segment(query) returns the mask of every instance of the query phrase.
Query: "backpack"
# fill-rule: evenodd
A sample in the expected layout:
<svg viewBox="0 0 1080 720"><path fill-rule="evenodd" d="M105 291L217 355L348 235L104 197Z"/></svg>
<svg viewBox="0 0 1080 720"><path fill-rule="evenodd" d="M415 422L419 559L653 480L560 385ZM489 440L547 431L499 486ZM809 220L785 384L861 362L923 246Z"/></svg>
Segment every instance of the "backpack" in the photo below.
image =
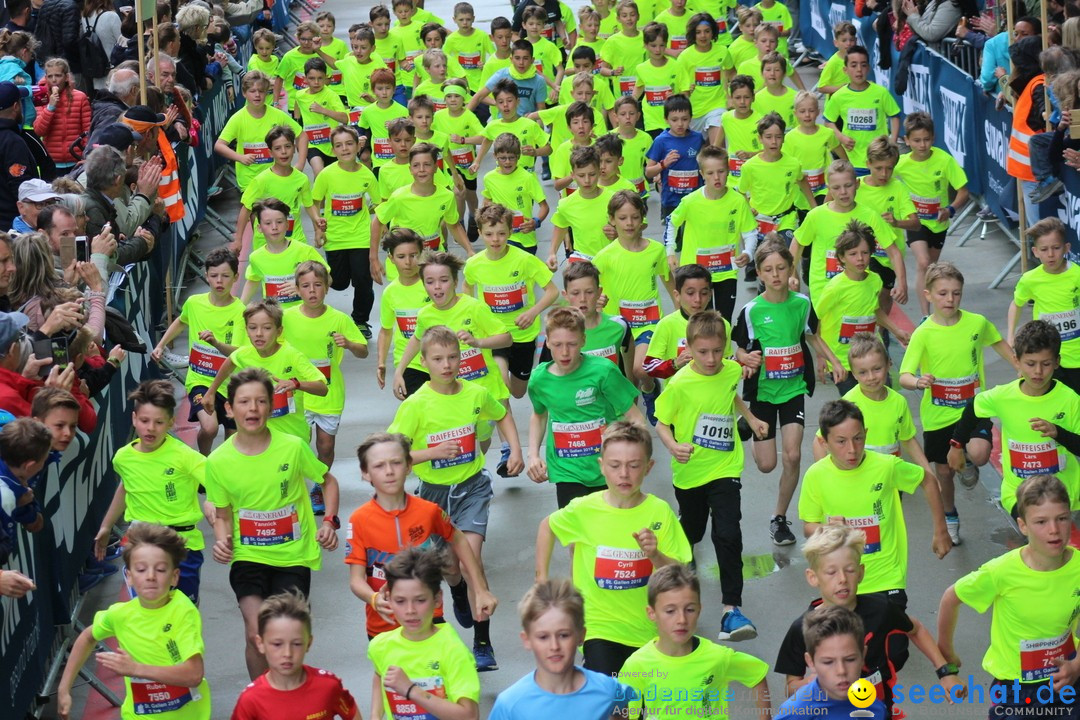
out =
<svg viewBox="0 0 1080 720"><path fill-rule="evenodd" d="M88 19L84 18L84 28L77 41L77 51L82 74L89 79L97 79L104 78L111 68L109 55L105 50L101 41L95 31L102 14L99 14L91 27Z"/></svg>

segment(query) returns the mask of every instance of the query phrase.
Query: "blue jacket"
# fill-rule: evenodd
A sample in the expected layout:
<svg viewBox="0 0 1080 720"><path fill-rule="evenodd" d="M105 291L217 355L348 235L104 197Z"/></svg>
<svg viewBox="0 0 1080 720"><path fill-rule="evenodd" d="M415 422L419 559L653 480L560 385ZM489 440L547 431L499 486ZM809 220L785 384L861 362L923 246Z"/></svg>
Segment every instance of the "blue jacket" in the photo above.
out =
<svg viewBox="0 0 1080 720"><path fill-rule="evenodd" d="M26 69L25 63L16 57L11 55L0 58L0 81L10 81L18 85L23 85L32 91L33 85L33 79ZM32 127L36 114L36 110L31 92L30 96L21 100L23 115L23 127Z"/></svg>
<svg viewBox="0 0 1080 720"><path fill-rule="evenodd" d="M1008 74L1012 68L1009 56L1009 32L1001 32L986 41L983 48L982 65L979 81L986 92L996 93L998 89L998 81L994 74L996 67L1003 67Z"/></svg>

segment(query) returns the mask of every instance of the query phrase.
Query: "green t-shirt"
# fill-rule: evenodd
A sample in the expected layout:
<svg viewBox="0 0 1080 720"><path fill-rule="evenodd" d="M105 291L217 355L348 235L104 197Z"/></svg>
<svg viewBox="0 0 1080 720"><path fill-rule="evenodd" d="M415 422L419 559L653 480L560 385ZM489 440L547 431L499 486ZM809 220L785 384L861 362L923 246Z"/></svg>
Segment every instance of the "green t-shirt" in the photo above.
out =
<svg viewBox="0 0 1080 720"><path fill-rule="evenodd" d="M395 366L399 365L408 341L412 337L416 327L416 319L421 308L430 303L430 299L420 279L410 285L402 285L399 278L389 284L383 292L380 303L380 328L392 330L393 342L393 362ZM408 367L425 372L418 352Z"/></svg>
<svg viewBox="0 0 1080 720"><path fill-rule="evenodd" d="M876 332L876 314L879 307L879 294L883 286L880 276L873 272L868 272L862 281L852 279L842 272L826 283L820 293L814 296L814 308L820 321L820 335L840 360L845 369L851 370L848 355L851 339L858 332Z"/></svg>
<svg viewBox="0 0 1080 720"><path fill-rule="evenodd" d="M382 200L375 175L365 166L360 163L355 171L348 171L336 162L325 168L315 179L312 197L314 202L323 203L322 214L327 223L325 248L326 252L370 247L371 206L376 205Z"/></svg>
<svg viewBox="0 0 1080 720"><path fill-rule="evenodd" d="M286 236L300 244L306 244L307 240L300 217L301 209L312 205L312 183L306 174L292 166L289 176L281 176L274 172L272 166L255 175L244 191L241 200L242 205L249 210L260 200L271 198L279 199L290 207ZM252 244L253 251L265 245L265 237L255 221Z"/></svg>
<svg viewBox="0 0 1080 720"><path fill-rule="evenodd" d="M273 252L265 245L253 251L249 257L249 264L245 271L245 280L261 283L262 293L265 298L277 300L284 310L301 303L299 295L288 295L284 285L294 282L296 267L303 262L310 260L326 265L325 261L314 247L300 242L290 241L282 252Z"/></svg>
<svg viewBox="0 0 1080 720"><path fill-rule="evenodd" d="M294 378L300 381L317 381L325 383L325 377L304 355L287 343L281 343L277 351L268 357L261 357L255 348L249 345L239 348L230 355L230 360L238 371L248 367L259 367L269 372L275 381ZM268 424L269 428L279 434L289 434L308 443L311 431L304 416L306 393L301 391L275 392L270 418Z"/></svg>
<svg viewBox="0 0 1080 720"><path fill-rule="evenodd" d="M408 117L408 113L405 107L395 102L391 102L388 108L380 108L376 102L367 106L363 110L358 123L359 129L366 129L371 131L370 148L372 163L376 169L395 159L389 140L389 132L386 124L395 119Z"/></svg>
<svg viewBox="0 0 1080 720"><path fill-rule="evenodd" d="M854 404L863 412L866 431L866 450L899 457L901 453L901 444L915 437L915 428L911 412L905 397L891 388L885 387L886 398L880 401L871 399L864 394L861 386L857 385L842 397Z"/></svg>
<svg viewBox="0 0 1080 720"><path fill-rule="evenodd" d="M137 663L154 666L178 665L205 652L202 636L202 622L198 608L182 593L173 589L167 604L155 609L144 608L137 599L116 603L94 615L92 633L96 642L115 637L119 646ZM123 679L126 692L121 709L121 717L126 720L149 716L167 720L208 720L211 716L211 699L209 685L205 676L196 688L179 687L126 675Z"/></svg>
<svg viewBox="0 0 1080 720"><path fill-rule="evenodd" d="M849 212L836 212L826 203L809 210L806 216L794 233L794 238L799 245L812 247L810 273L806 280L813 298L823 289L827 281L843 272L835 251L836 241L851 220L858 220L870 226L879 246L873 255L888 268L891 264L878 250L893 243L895 237L890 226L886 224L879 214L868 206L856 204Z"/></svg>
<svg viewBox="0 0 1080 720"><path fill-rule="evenodd" d="M671 226L684 228L682 245L679 261L680 266L698 264L710 271L713 283L735 278L738 272L733 260L743 253L742 234L754 231L757 227L757 222L745 197L737 191L727 190L719 199L711 200L705 194L705 188L700 188L683 198L670 217Z"/></svg>
<svg viewBox="0 0 1080 720"><path fill-rule="evenodd" d="M161 446L149 453L137 450L138 439L120 447L113 459L113 466L125 489L125 520L148 522L169 526L197 526L203 517L198 494L205 477L205 457L173 436L167 436ZM205 546L202 532L197 528L177 532L185 539L188 550L202 550Z"/></svg>
<svg viewBox="0 0 1080 720"><path fill-rule="evenodd" d="M756 396L748 395L744 399L780 404L807 392L806 373L812 369L812 359L803 350L804 334L816 330L817 320L808 297L799 293L789 292L782 303L772 303L761 294L744 306L739 314L734 335L741 348L748 352L760 350L762 354L762 363L747 384L756 387Z"/></svg>
<svg viewBox="0 0 1080 720"><path fill-rule="evenodd" d="M289 115L275 107L267 107L264 115L260 118L254 118L245 106L230 116L218 138L229 144L235 143L235 151L246 156L251 155L257 159L251 164L235 163L238 188L243 192L257 175L270 167L273 161L270 151L265 142L266 135L274 126L283 125L290 128L299 137L302 127Z"/></svg>
<svg viewBox="0 0 1080 720"><path fill-rule="evenodd" d="M803 173L810 185L811 191L816 195L823 195L827 192L825 171L832 162L832 152L839 144L835 134L829 129L819 125L813 134L804 133L796 127L785 135L782 151L785 155L791 155L799 161L803 169Z"/></svg>
<svg viewBox="0 0 1080 720"><path fill-rule="evenodd" d="M638 394L636 387L624 377L617 365L601 357L585 355L579 367L569 374L557 375L553 372L554 363L543 363L530 375L528 393L535 414L548 414L545 435L545 456L551 482L575 482L591 487L602 487L605 482L598 463L602 433L608 424L620 418L635 404ZM626 330L612 323L606 323L624 335ZM619 349L617 339L614 350Z"/></svg>
<svg viewBox="0 0 1080 720"><path fill-rule="evenodd" d="M927 432L952 425L960 419L965 405L985 387L983 348L1003 340L995 325L979 314L962 310L958 320L954 325L941 325L931 315L914 330L900 366L900 372L918 376L922 374L934 375L935 383L923 392L920 404L920 423ZM941 352L941 348L949 348L949 352Z"/></svg>
<svg viewBox="0 0 1080 720"><path fill-rule="evenodd" d="M776 222L765 221L770 229L787 230L795 230L797 215L791 209L803 195L799 184L803 176L801 164L794 156L783 155L775 162L766 161L760 154L751 158L743 165L738 187L739 191L747 195L751 206L758 214L771 218L784 213L788 213Z"/></svg>
<svg viewBox="0 0 1080 720"><path fill-rule="evenodd" d="M734 67L729 51L722 45L715 42L708 51L701 52L692 42L678 57L679 64L683 66L694 83L694 89L690 96L694 116L698 118L703 117L713 110L726 108L727 94L722 73Z"/></svg>
<svg viewBox="0 0 1080 720"><path fill-rule="evenodd" d="M369 644L367 654L374 670L381 678L391 665L400 668L420 689L456 704L462 697L480 703L480 686L474 658L451 625L442 623L434 626L434 634L423 641L415 642L405 638L400 627L377 635ZM420 706L383 686L382 695L383 718L396 720L407 717L421 719L435 718L432 714L424 712Z"/></svg>
<svg viewBox="0 0 1080 720"><path fill-rule="evenodd" d="M462 35L460 31L453 32L446 39L443 50L448 56L455 59L464 72L470 88L475 92L482 87L481 77L486 60L496 51L488 33L474 28L472 33L468 36Z"/></svg>
<svg viewBox="0 0 1080 720"><path fill-rule="evenodd" d="M523 148L527 146L535 149L543 147L549 143L549 136L537 122L520 116L508 123L494 112L488 124L484 129L483 134L493 144L500 134L509 133L517 137ZM536 160L535 156L521 155L518 166L527 170L532 170Z"/></svg>
<svg viewBox="0 0 1080 720"><path fill-rule="evenodd" d="M537 177L520 165L510 174L503 174L497 169L490 171L484 175L482 193L483 197L510 210L513 214L513 226L512 239L525 247L535 247L537 243L536 232L521 232L520 228L523 222L534 217L534 208L540 203L545 201L546 197Z"/></svg>
<svg viewBox="0 0 1080 720"><path fill-rule="evenodd" d="M541 326L539 314L528 328L521 329L516 324L517 318L536 304L535 286L545 288L552 280L552 273L544 262L532 254L513 246L507 246L505 255L499 259L492 259L486 251L478 253L469 258L464 267L464 282L475 289L476 297L484 302L502 323L505 330L510 332L514 343L534 341L540 332Z"/></svg>
<svg viewBox="0 0 1080 720"><path fill-rule="evenodd" d="M911 153L902 155L896 167L896 176L909 190L919 218L923 226L934 232L943 232L949 228L949 221L939 222L937 218L940 209L948 205L950 188L959 189L967 185L967 176L963 169L953 156L941 148L933 147L929 159L921 162L914 160Z"/></svg>
<svg viewBox="0 0 1080 720"><path fill-rule="evenodd" d="M211 304L209 292L191 296L185 301L179 319L188 326L189 354L188 372L185 377L185 390L189 393L199 386L208 387L226 359L216 348L198 339L202 331L212 331L216 340L229 345L246 344L243 315L245 305L237 298L233 297L229 305L220 307ZM222 387L218 390L224 397L226 388Z"/></svg>
<svg viewBox="0 0 1080 720"><path fill-rule="evenodd" d="M692 550L675 513L665 501L655 495L645 494L640 504L632 508L617 508L607 504L605 491L574 499L570 504L548 516L551 531L563 545L573 545L573 583L584 598L586 639L602 639L638 648L656 635L655 625L646 616L648 582L653 570L653 564L640 549L633 535L643 528L650 528L656 534L658 551L678 562L689 562L692 558Z"/></svg>
<svg viewBox="0 0 1080 720"><path fill-rule="evenodd" d="M608 299L604 312L621 315L637 338L645 331L653 329L663 314L660 304L658 277L665 281L670 275L664 246L653 240L644 239L644 248L640 250L627 250L618 239L610 243L592 259L600 274L601 286Z"/></svg>
<svg viewBox="0 0 1080 720"><path fill-rule="evenodd" d="M423 24L414 17L408 26L396 25L390 29L389 34L397 39L402 50L401 61L397 65L397 77L398 85L411 86L416 67L421 67L420 55L426 49L419 35ZM406 70L406 65L412 63L411 67Z"/></svg>
<svg viewBox="0 0 1080 720"><path fill-rule="evenodd" d="M741 442L736 432L735 399L742 373L741 366L734 361L724 362L716 374L709 376L701 374L692 363L679 370L669 381L656 401L656 419L671 428L676 442L692 444L694 450L687 463L680 463L672 456L671 465L674 486L678 489L690 489L704 485L718 478L739 478L743 472L744 456Z"/></svg>
<svg viewBox="0 0 1080 720"><path fill-rule="evenodd" d="M856 203L871 207L879 216L889 211L896 220L906 220L917 212L908 189L900 181L893 177L890 182L882 186L871 186L864 180L860 182L856 194ZM900 249L904 247L904 230L896 226L892 226L894 241Z"/></svg>
<svg viewBox="0 0 1080 720"><path fill-rule="evenodd" d="M1061 362L1063 367L1070 368L1080 367L1080 284L1080 267L1068 261L1063 273L1051 274L1041 265L1023 274L1017 283L1012 302L1021 307L1032 301L1034 319L1042 319L1054 325L1061 336Z"/></svg>
<svg viewBox="0 0 1080 720"><path fill-rule="evenodd" d="M367 343L356 324L348 315L327 305L321 317L313 318L303 315L303 306L296 306L284 313L283 324L283 336L286 341L311 361L324 378L328 386L327 396L309 395L305 401L305 409L316 414L331 415L341 415L345 405L345 379L340 367L346 350L335 343L333 334L342 334L349 342Z"/></svg>
<svg viewBox="0 0 1080 720"><path fill-rule="evenodd" d="M870 81L868 87L860 91L853 90L847 83L829 98L825 105L824 116L826 120L836 123L843 133L855 141L854 148L847 151L849 160L857 168L867 168L866 153L868 146L875 138L889 134L889 118L900 114L900 109L889 90Z"/></svg>
<svg viewBox="0 0 1080 720"><path fill-rule="evenodd" d="M664 65L657 67L649 60L639 63L635 71L636 81L635 86L642 90L641 105L643 115L644 129L647 131L667 128L667 123L664 117L664 104L668 97L677 93L683 93L689 88L690 82L685 68L673 59L665 58Z"/></svg>
<svg viewBox="0 0 1080 720"><path fill-rule="evenodd" d="M321 552L316 538L317 528L308 493L306 479L321 485L329 468L316 458L307 442L285 432L277 432L271 424L271 439L268 447L257 456L243 455L234 445L235 436L229 438L211 453L206 463L207 497L218 508L230 507L232 516L233 562L243 561L276 567L306 567L314 571L321 569Z"/></svg>
<svg viewBox="0 0 1080 720"><path fill-rule="evenodd" d="M628 326L621 316L614 316L599 312L600 320L595 328L586 328L585 344L582 349L583 355L603 358L609 360L622 370L621 352L630 349L633 338Z"/></svg>
<svg viewBox="0 0 1080 720"><path fill-rule="evenodd" d="M427 382L416 392L404 400L398 409L388 431L402 433L411 439L413 450L424 450L435 447L445 442L458 441L461 452L454 458L433 460L413 465L413 472L424 482L436 485L456 485L479 473L484 468L484 453L478 441L478 423L490 420L500 421L508 410L479 383L461 382L459 391L451 395L435 392Z"/></svg>
<svg viewBox="0 0 1080 720"><path fill-rule="evenodd" d="M485 62L481 74L481 86L485 86L490 78L498 71L505 68L512 68L512 58L509 54L506 58L499 58L493 53Z"/></svg>
<svg viewBox="0 0 1080 720"><path fill-rule="evenodd" d="M336 120L311 110L312 105L317 103L329 111L345 112L346 108L337 92L329 86L325 86L317 93L313 95L310 89L305 89L296 93L294 100L295 105L300 109L304 131L307 137L309 150L314 149L321 151L328 156L333 157L330 134L332 129L339 124Z"/></svg>
<svg viewBox="0 0 1080 720"><path fill-rule="evenodd" d="M557 227L572 229L574 252L591 259L602 249L612 242L603 232L603 228L608 224L607 215L607 206L613 193L609 189L601 188L600 193L594 198L584 198L580 192L576 192L565 198L559 200L552 218L552 224Z"/></svg>
<svg viewBox="0 0 1080 720"><path fill-rule="evenodd" d="M860 465L850 470L841 470L828 456L814 463L805 473L798 506L798 515L804 522L825 524L839 522L863 531L867 536L861 561L866 574L858 587L862 594L906 588L908 558L907 535L900 492L913 493L922 483L926 471L920 466L904 461L897 457L867 451Z"/></svg>
<svg viewBox="0 0 1080 720"><path fill-rule="evenodd" d="M447 108L436 112L433 119L432 129L450 135L460 135L464 137L471 137L483 135L483 126L474 113L466 109L459 116L454 117ZM450 160L465 179L472 179L476 177L475 173L470 172L469 168L476 159L476 146L469 144L449 143Z"/></svg>
<svg viewBox="0 0 1080 720"><path fill-rule="evenodd" d="M439 325L445 325L456 333L465 329L480 339L506 333L505 327L484 303L471 296L459 294L454 305L447 309L440 309L429 303L421 308L416 320L415 335L422 339L424 334L429 328ZM461 362L458 379L477 383L486 388L497 401L509 398L509 391L494 360L490 349L473 348L461 343Z"/></svg>

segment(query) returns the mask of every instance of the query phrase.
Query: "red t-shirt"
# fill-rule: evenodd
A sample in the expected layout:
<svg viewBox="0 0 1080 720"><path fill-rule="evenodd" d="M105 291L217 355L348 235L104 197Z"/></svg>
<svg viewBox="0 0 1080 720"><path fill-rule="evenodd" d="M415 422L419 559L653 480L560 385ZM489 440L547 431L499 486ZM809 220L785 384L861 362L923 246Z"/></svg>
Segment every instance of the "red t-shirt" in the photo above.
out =
<svg viewBox="0 0 1080 720"><path fill-rule="evenodd" d="M399 552L409 546L426 547L434 544L437 536L450 543L455 529L445 512L436 504L407 493L405 508L399 511L387 511L373 499L360 507L350 516L347 532L347 551L345 559L346 564L365 566L369 585L379 592L385 584L384 566ZM398 624L385 621L369 604L366 609L366 631L372 637L396 628ZM435 609L435 617L442 617L442 606Z"/></svg>
<svg viewBox="0 0 1080 720"><path fill-rule="evenodd" d="M322 720L336 716L346 720L352 720L357 714L357 705L351 694L344 688L340 678L328 671L304 665L306 679L303 685L291 691L284 691L273 688L268 682L266 674L260 676L247 686L241 694L231 716L232 720L267 720L271 718L302 718L306 720Z"/></svg>

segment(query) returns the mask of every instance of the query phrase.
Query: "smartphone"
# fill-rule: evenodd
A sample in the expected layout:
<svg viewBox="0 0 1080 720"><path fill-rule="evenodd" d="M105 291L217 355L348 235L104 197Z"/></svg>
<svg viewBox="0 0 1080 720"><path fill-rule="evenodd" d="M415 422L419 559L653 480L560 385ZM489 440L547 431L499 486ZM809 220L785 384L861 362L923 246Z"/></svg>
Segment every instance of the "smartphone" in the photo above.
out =
<svg viewBox="0 0 1080 720"><path fill-rule="evenodd" d="M42 367L39 372L40 377L46 377L51 371L54 366L62 369L70 363L69 346L69 337L53 337L33 341L33 353L36 358L40 359L52 357L53 362Z"/></svg>
<svg viewBox="0 0 1080 720"><path fill-rule="evenodd" d="M75 239L75 257L78 262L90 262L90 250L88 238L87 236L77 236Z"/></svg>

